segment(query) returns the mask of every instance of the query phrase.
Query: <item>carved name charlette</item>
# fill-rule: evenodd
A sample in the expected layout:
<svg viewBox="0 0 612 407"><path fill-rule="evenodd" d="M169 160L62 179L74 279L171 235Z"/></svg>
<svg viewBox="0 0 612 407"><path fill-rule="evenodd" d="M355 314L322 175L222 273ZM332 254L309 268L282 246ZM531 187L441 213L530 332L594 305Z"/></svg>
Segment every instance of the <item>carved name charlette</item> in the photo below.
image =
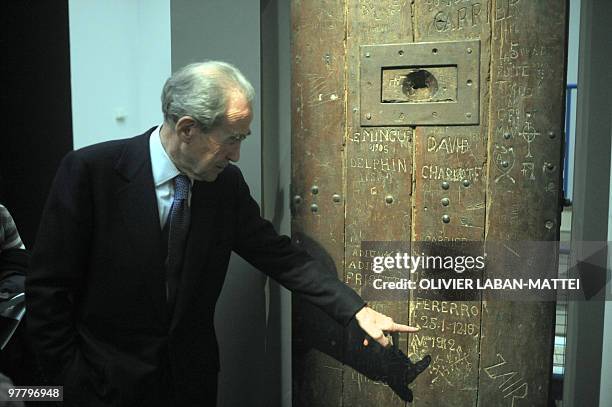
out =
<svg viewBox="0 0 612 407"><path fill-rule="evenodd" d="M434 164L427 164L422 166L420 172L421 178L431 180L442 180L451 182L461 182L465 180L472 181L482 181L483 167L481 166L465 167L451 167Z"/></svg>

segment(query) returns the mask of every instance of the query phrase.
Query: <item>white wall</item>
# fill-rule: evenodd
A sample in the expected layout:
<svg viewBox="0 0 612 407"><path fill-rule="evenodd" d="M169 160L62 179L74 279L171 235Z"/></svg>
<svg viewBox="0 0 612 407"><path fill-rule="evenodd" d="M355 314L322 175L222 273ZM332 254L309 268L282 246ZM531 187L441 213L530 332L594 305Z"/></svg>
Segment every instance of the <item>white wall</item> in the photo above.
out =
<svg viewBox="0 0 612 407"><path fill-rule="evenodd" d="M580 10L581 0L570 0L569 15L568 50L568 60L566 84L577 84L578 80L578 58L579 44L580 22ZM567 176L568 180L567 190L565 195L571 199L573 192L574 158L576 119L577 91L573 90L571 95L570 126L569 132L568 155L568 172Z"/></svg>
<svg viewBox="0 0 612 407"><path fill-rule="evenodd" d="M161 122L162 118L160 103L161 87L171 71L170 48L170 0L69 0L69 14L72 106L74 149L102 141L134 136Z"/></svg>
<svg viewBox="0 0 612 407"><path fill-rule="evenodd" d="M569 15L568 49L568 51L567 83L577 83L578 77L578 59L579 43L580 21L580 10L581 0L570 0Z"/></svg>

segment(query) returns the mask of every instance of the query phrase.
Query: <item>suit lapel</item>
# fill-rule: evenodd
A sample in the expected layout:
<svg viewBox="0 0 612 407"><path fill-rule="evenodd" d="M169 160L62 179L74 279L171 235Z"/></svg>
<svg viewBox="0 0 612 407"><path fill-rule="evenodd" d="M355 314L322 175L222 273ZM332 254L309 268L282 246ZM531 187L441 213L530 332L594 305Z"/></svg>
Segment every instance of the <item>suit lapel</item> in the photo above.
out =
<svg viewBox="0 0 612 407"><path fill-rule="evenodd" d="M196 182L192 188L190 229L186 245L183 267L172 324L174 327L187 308L191 296L201 293L202 285L197 283L205 278L205 264L210 248L214 227L214 220L219 204L219 182Z"/></svg>
<svg viewBox="0 0 612 407"><path fill-rule="evenodd" d="M139 272L143 273L143 278L155 307L161 316L165 314L165 287L164 264L167 251L163 243L156 197L152 174L148 140L152 129L146 133L131 140L127 143L122 155L115 167L126 183L117 192L117 197L122 213L124 225L131 247L135 262L140 265Z"/></svg>

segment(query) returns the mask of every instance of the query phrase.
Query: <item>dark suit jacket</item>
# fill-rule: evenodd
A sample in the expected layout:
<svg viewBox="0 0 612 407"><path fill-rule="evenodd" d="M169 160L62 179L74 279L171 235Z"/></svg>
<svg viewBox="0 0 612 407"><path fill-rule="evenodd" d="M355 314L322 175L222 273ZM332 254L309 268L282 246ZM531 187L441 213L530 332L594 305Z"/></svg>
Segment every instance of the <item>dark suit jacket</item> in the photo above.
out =
<svg viewBox="0 0 612 407"><path fill-rule="evenodd" d="M131 139L103 143L69 153L61 163L48 198L39 230L26 283L28 329L49 383L65 385L65 400L81 405L137 406L147 393L163 390L161 372L168 372L182 405L195 404L200 398L204 380L219 369L218 351L213 324L214 308L223 283L232 250L294 292L298 292L343 324L347 324L364 304L360 297L336 278L334 273L325 273L309 255L293 246L288 237L278 235L269 222L263 220L239 169L230 164L214 182L195 182L192 191L190 229L179 291L173 313L168 312L165 296L164 248L152 176L148 139L152 130Z"/></svg>

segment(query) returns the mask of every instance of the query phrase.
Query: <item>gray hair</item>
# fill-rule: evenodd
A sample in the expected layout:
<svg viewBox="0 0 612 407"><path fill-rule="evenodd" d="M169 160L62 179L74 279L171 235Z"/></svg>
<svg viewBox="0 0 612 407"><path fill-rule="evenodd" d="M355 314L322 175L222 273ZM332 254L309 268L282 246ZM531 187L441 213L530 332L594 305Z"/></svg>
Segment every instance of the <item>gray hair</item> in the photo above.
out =
<svg viewBox="0 0 612 407"><path fill-rule="evenodd" d="M192 63L176 71L165 83L161 94L162 109L165 122L174 125L182 116L191 116L198 122L203 131L211 130L222 122L226 113L228 95L234 91L239 91L251 104L255 93L253 87L240 71L231 64L219 61L205 61L207 62Z"/></svg>

